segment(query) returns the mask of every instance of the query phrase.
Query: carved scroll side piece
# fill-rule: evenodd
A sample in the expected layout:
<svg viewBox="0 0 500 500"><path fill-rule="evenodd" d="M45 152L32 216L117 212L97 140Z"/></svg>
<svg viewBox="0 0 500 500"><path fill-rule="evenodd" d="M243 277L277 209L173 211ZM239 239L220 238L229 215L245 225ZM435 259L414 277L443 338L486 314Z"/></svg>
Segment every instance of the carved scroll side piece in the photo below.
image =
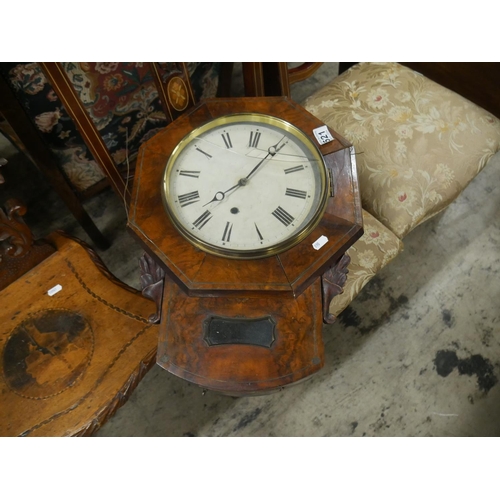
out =
<svg viewBox="0 0 500 500"><path fill-rule="evenodd" d="M0 207L0 243L6 241L6 245L0 245L0 263L3 256L7 255L11 257L21 257L28 253L33 243L33 237L29 228L22 219L22 216L26 214L27 208L17 200L11 199L5 203L5 211Z"/></svg>
<svg viewBox="0 0 500 500"><path fill-rule="evenodd" d="M0 167L1 167L7 164L9 162L4 158L0 157ZM0 185L4 183L5 181L4 177L2 175L0 171ZM1 121L1 116L0 119Z"/></svg>
<svg viewBox="0 0 500 500"><path fill-rule="evenodd" d="M151 256L146 253L140 258L141 277L140 277L143 296L155 302L157 310L155 314L150 315L149 322L155 324L160 322L161 316L161 309L163 294L164 280L165 272L156 262Z"/></svg>
<svg viewBox="0 0 500 500"><path fill-rule="evenodd" d="M323 323L332 324L336 321L337 317L329 312L329 306L334 297L343 293L343 288L347 279L348 268L351 258L346 254L344 254L337 263L322 275L323 307Z"/></svg>
<svg viewBox="0 0 500 500"><path fill-rule="evenodd" d="M16 200L10 199L5 204L5 209L0 207L0 290L2 290L36 266L55 251L54 247L42 239L35 241L30 229L25 223L22 217L27 211L25 206Z"/></svg>

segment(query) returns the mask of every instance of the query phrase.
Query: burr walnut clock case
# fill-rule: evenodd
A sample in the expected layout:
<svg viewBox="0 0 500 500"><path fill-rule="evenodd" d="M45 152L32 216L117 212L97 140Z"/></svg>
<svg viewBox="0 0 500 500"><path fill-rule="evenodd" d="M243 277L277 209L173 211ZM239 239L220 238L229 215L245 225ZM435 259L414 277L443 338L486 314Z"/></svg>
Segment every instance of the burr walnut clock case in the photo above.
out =
<svg viewBox="0 0 500 500"><path fill-rule="evenodd" d="M328 305L334 294L341 293L348 261L343 253L363 234L361 210L353 150L349 143L289 98L258 98L210 99L202 102L143 145L139 153L129 214L129 226L147 250L142 262L143 293L156 298L159 310L154 320L161 322L157 363L169 371L203 387L232 394L263 393L296 382L316 372L323 364L322 321L330 321ZM325 129L330 138L325 144L318 132Z"/></svg>

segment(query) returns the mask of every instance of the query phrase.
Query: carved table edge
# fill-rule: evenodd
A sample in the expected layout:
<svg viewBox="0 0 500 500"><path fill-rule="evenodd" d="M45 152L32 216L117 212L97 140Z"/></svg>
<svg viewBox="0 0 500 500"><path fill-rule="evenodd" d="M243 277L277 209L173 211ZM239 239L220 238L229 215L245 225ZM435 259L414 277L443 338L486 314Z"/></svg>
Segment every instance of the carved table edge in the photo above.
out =
<svg viewBox="0 0 500 500"><path fill-rule="evenodd" d="M105 277L115 284L127 291L141 296L141 291L128 285L112 274L96 251L88 244L84 241L75 236L69 234L61 230L57 230L52 234L56 234L65 238L72 240L81 246L85 250L96 267ZM51 234L46 239L55 245L55 243L51 237Z"/></svg>
<svg viewBox="0 0 500 500"><path fill-rule="evenodd" d="M98 413L90 422L72 433L70 437L87 437L91 436L97 432L116 412L120 408L125 404L139 383L150 369L155 365L156 361L157 348L156 347L147 354L145 358L141 360L139 364L111 401L102 409Z"/></svg>

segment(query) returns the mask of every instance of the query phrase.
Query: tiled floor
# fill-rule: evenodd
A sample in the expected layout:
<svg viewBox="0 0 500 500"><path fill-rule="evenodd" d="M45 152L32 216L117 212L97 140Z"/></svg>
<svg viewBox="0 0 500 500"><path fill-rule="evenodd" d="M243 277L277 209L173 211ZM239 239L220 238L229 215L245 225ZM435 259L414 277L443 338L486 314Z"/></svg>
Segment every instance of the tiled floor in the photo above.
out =
<svg viewBox="0 0 500 500"><path fill-rule="evenodd" d="M373 279L334 325L325 327L326 364L320 373L306 382L272 395L238 399L200 390L156 366L147 374L129 400L99 432L99 436L500 436L500 224L500 154L497 154L451 206L445 212L412 231L404 240L406 250ZM139 287L137 260L141 251L125 230L125 213L116 197L108 191L87 202L86 207L98 225L113 242L109 250L99 252L112 271L131 285ZM54 194L39 178L31 194L38 209L27 218L39 235L56 228L62 228L84 239L85 235ZM294 96L298 102L311 91L304 87L305 95ZM37 177L36 172L29 171L31 179Z"/></svg>

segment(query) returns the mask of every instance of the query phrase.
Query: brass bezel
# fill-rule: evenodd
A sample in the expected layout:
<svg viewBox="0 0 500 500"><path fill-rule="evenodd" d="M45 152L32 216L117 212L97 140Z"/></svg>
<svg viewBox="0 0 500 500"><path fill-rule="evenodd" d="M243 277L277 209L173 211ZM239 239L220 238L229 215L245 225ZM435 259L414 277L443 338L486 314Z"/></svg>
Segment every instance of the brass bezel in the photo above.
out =
<svg viewBox="0 0 500 500"><path fill-rule="evenodd" d="M284 119L270 115L259 113L235 113L217 117L189 132L177 145L172 152L164 171L161 192L164 207L171 221L178 231L192 244L198 249L214 255L235 259L258 259L272 256L290 249L299 243L309 235L317 225L323 216L326 209L329 195L329 181L324 160L318 148L313 142L310 137L297 127ZM170 195L168 179L178 157L184 149L193 139L207 131L220 126L243 121L262 123L272 125L292 134L304 144L317 161L321 185L319 202L315 213L307 225L287 239L278 244L263 249L249 250L231 250L210 244L195 236L185 228L183 224L179 221L169 206L168 200Z"/></svg>

